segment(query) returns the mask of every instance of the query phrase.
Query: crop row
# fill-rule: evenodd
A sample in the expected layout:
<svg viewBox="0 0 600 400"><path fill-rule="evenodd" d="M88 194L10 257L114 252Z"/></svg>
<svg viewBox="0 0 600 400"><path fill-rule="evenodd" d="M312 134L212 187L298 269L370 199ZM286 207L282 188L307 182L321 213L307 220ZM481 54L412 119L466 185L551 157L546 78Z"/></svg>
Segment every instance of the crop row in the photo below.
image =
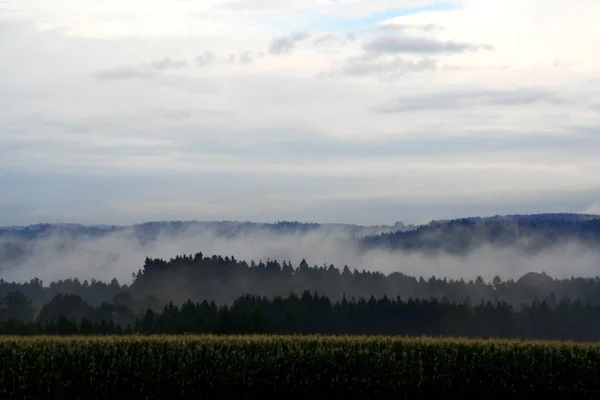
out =
<svg viewBox="0 0 600 400"><path fill-rule="evenodd" d="M0 339L0 398L21 399L125 399L136 398L149 399L253 397L286 395L295 398L421 398L427 396L438 399L461 398L531 398L538 395L558 399L585 399L600 398L600 345L569 343L414 339L400 339L377 337L300 337L268 336L228 337L207 336L134 337L32 337L28 338L10 337Z"/></svg>

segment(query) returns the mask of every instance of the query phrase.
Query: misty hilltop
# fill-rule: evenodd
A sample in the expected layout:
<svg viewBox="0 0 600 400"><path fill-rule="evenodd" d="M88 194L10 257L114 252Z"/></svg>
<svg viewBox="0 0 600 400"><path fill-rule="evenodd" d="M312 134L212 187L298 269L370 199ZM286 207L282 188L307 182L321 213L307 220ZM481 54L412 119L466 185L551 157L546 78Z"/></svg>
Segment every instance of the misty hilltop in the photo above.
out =
<svg viewBox="0 0 600 400"><path fill-rule="evenodd" d="M97 238L117 233L126 232L142 242L156 239L162 235L175 236L204 231L209 231L218 236L231 237L259 232L285 234L302 234L316 231L346 233L370 243L385 242L387 237L394 238L400 236L412 238L430 236L432 232L442 230L447 233L459 233L453 230L459 226L463 228L482 228L492 231L505 230L509 227L528 227L527 234L534 234L545 229L551 229L557 233L572 234L584 225L592 226L594 220L600 219L600 215L568 213L547 213L543 214L493 216L487 217L472 217L448 220L434 220L424 225L409 225L399 221L391 225L376 225L370 226L339 223L318 223L291 221L280 221L273 223L260 223L244 221L151 221L133 225L89 225L69 223L42 223L33 225L0 227L0 238L23 239L37 239L55 235L77 239L81 237ZM442 236L441 241L447 240ZM465 233L463 229L460 233Z"/></svg>
<svg viewBox="0 0 600 400"><path fill-rule="evenodd" d="M36 239L47 236L58 235L68 237L101 237L120 232L126 232L136 237L141 241L154 240L161 235L177 235L200 231L210 231L219 236L234 236L255 233L259 231L286 234L297 234L306 233L317 230L332 231L341 231L361 236L414 229L415 225L406 225L400 221L391 226L384 225L366 226L340 223L336 224L332 223L327 224L292 221L281 221L273 223L259 223L243 221L151 221L134 225L86 225L80 224L46 223L24 226L0 227L0 237L24 239Z"/></svg>
<svg viewBox="0 0 600 400"><path fill-rule="evenodd" d="M434 221L411 230L377 234L363 238L362 243L366 248L382 247L409 252L419 251L431 253L439 253L466 254L484 245L496 247L513 247L527 253L536 253L553 247L575 243L591 248L597 247L600 243L600 216L579 214L540 214L536 215L517 215L488 217L484 218L476 217L444 221Z"/></svg>
<svg viewBox="0 0 600 400"><path fill-rule="evenodd" d="M516 326L535 327L534 310L556 310L557 315L578 315L572 325L583 331L587 326L586 318L596 318L590 307L600 307L600 218L593 215L567 214L544 214L540 215L479 217L433 222L419 226L392 225L371 227L358 225L287 222L264 224L245 222L152 222L131 226L89 226L70 224L46 224L5 228L1 234L0 295L26 298L37 311L40 324L62 316L73 318L114 318L125 326L150 313L172 313L179 305L189 311L192 303L202 309L246 305L268 312L279 309L271 321L280 321L307 310L305 305L312 301L320 305L312 311L324 321L331 321L323 312L330 309L358 309L352 321L388 308L392 301L409 315L429 315L441 328L459 310L488 327L484 313L493 310L511 318ZM554 334L569 337L557 322ZM497 322L498 333L509 325ZM478 331L471 325L465 325L465 331ZM505 334L520 334L516 328ZM356 322L357 330L365 325Z"/></svg>
<svg viewBox="0 0 600 400"><path fill-rule="evenodd" d="M304 259L318 265L324 264L347 265L353 269L390 273L399 272L415 276L434 276L471 279L480 276L490 279L497 275L517 279L526 273L547 271L554 276L596 276L600 270L600 217L595 215L571 214L541 214L465 218L446 221L435 221L419 226L405 225L400 222L386 226L370 226L292 222L263 223L224 221L193 221L151 222L130 226L113 226L66 224L41 224L22 227L0 228L0 278L26 282L35 277L49 281L68 278L97 279L128 281L147 257L168 259L179 254L194 254L199 251L233 256L245 260L287 260L297 264Z"/></svg>

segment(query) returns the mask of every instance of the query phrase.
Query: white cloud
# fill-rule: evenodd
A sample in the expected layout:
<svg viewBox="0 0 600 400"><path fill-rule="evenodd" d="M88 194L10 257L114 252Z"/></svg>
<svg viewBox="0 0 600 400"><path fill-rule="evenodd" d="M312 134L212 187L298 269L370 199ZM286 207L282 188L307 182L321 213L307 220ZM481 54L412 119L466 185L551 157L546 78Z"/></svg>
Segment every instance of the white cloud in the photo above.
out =
<svg viewBox="0 0 600 400"><path fill-rule="evenodd" d="M445 27L437 37L460 41L472 41L476 38L478 42L492 44L496 50L493 54L476 54L469 57L473 65L509 65L514 68L536 69L550 66L557 60L567 63L573 63L577 70L596 71L600 66L600 55L589 50L600 45L600 38L596 22L600 17L600 3L593 0L577 0L567 3L560 0L509 0L505 1L485 0L464 0L462 9L450 11L425 13L391 19L386 23L415 24L432 24Z"/></svg>
<svg viewBox="0 0 600 400"><path fill-rule="evenodd" d="M244 196L235 185L251 178L274 183L259 193L251 212L266 216L280 198L293 208L312 199L348 199L358 197L370 201L394 198L398 203L435 200L483 202L492 197L507 202L527 191L598 190L596 179L600 96L597 74L600 69L599 37L600 4L592 0L559 1L523 0L464 0L460 8L397 15L397 8L434 4L426 1L298 1L245 0L236 2L141 0L95 2L68 0L22 0L9 2L7 7L17 12L0 14L0 170L12 173L105 176L128 176L132 181L145 174L168 176L225 173L235 174L237 178L220 197L199 203L221 204L223 198ZM148 198L144 209L166 212L161 199ZM186 209L199 200L193 196L168 200ZM236 204L225 203L215 213L235 212ZM318 189L306 182L321 181Z"/></svg>

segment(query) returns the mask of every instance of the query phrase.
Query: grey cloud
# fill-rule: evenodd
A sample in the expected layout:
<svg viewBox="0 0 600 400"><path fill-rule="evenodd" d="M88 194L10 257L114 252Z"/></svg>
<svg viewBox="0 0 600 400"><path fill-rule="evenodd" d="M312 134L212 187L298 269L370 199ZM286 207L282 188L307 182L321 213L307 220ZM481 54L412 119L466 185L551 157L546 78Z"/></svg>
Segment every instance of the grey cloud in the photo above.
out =
<svg viewBox="0 0 600 400"><path fill-rule="evenodd" d="M179 69L184 67L188 65L186 60L173 60L169 57L165 57L164 59L157 61L152 62L151 65L154 68L158 70L175 69Z"/></svg>
<svg viewBox="0 0 600 400"><path fill-rule="evenodd" d="M227 59L227 62L231 64L235 64L237 61L237 56L234 54L230 54Z"/></svg>
<svg viewBox="0 0 600 400"><path fill-rule="evenodd" d="M253 53L249 51L244 51L246 52L242 52L238 57L239 62L240 62L243 64L249 64L253 62L254 61L254 57Z"/></svg>
<svg viewBox="0 0 600 400"><path fill-rule="evenodd" d="M138 66L129 66L119 67L98 72L95 74L96 78L104 80L130 79L139 78L146 78L154 76L156 71L163 72L172 69L180 69L188 66L188 60L175 60L169 57L147 63L143 63ZM238 59L234 54L227 57L218 57L214 52L206 51L195 58L194 60L197 66L202 67L207 67L219 61L230 63L235 63ZM239 60L243 63L249 63L249 55L241 52Z"/></svg>
<svg viewBox="0 0 600 400"><path fill-rule="evenodd" d="M493 50L491 46L455 42L451 41L445 42L422 37L380 36L362 45L364 53L353 57L346 58L340 68L327 72L321 75L341 75L358 77L363 76L373 75L388 79L393 79L403 74L431 70L438 68L438 61L428 57L415 61L404 59L396 55L404 53L421 54L426 55L444 53L457 53L484 49ZM382 29L399 30L404 28L399 24ZM436 29L433 25L417 26L421 29ZM328 35L317 39L322 41L333 40Z"/></svg>
<svg viewBox="0 0 600 400"><path fill-rule="evenodd" d="M255 60L257 58L261 57L261 55L257 53L255 53L251 51L243 51L236 55L237 54L230 54L227 60L229 64L240 64L247 65L252 64Z"/></svg>
<svg viewBox="0 0 600 400"><path fill-rule="evenodd" d="M381 36L363 45L363 49L368 52L377 53L388 53L392 54L405 53L428 54L451 53L459 53L471 51L486 50L493 50L493 47L488 45L480 45L451 41L443 41L422 37L394 36Z"/></svg>
<svg viewBox="0 0 600 400"><path fill-rule="evenodd" d="M344 38L341 37L337 35L330 33L326 33L316 38L313 42L314 45L319 46L333 44L337 43L344 42Z"/></svg>
<svg viewBox="0 0 600 400"><path fill-rule="evenodd" d="M217 56L212 52L207 51L200 55L196 57L196 62L198 66L203 67L211 65L217 60Z"/></svg>
<svg viewBox="0 0 600 400"><path fill-rule="evenodd" d="M152 76L153 74L138 67L117 67L117 68L100 71L95 74L96 78L102 80L117 80L126 79L147 78Z"/></svg>
<svg viewBox="0 0 600 400"><path fill-rule="evenodd" d="M174 60L169 57L166 57L160 60L154 61L147 64L141 64L138 66L126 66L118 67L97 72L95 75L97 79L104 80L136 79L137 78L148 78L154 76L154 71L165 71L169 69L179 69L184 67L188 64L186 60Z"/></svg>
<svg viewBox="0 0 600 400"><path fill-rule="evenodd" d="M347 43L350 42L347 35L343 36L331 33L328 33L321 35L311 42L319 52L326 53L336 53L342 47Z"/></svg>
<svg viewBox="0 0 600 400"><path fill-rule="evenodd" d="M390 59L384 59L372 54L367 53L351 57L345 59L343 65L339 68L325 73L324 75L341 75L353 77L376 76L387 79L393 79L404 74L418 72L435 69L437 68L437 61L433 59L424 59L416 61L407 60L397 57Z"/></svg>
<svg viewBox="0 0 600 400"><path fill-rule="evenodd" d="M264 56L264 53L257 53L250 51L246 50L238 53L239 54L231 53L225 57L217 58L221 61L227 64L232 65L248 65L252 64L255 60Z"/></svg>
<svg viewBox="0 0 600 400"><path fill-rule="evenodd" d="M290 53L295 47L297 43L307 39L311 35L307 32L302 32L286 36L273 38L268 50L270 55L278 55Z"/></svg>
<svg viewBox="0 0 600 400"><path fill-rule="evenodd" d="M250 51L244 51L237 54L232 53L226 56L220 56L210 51L206 51L195 58L196 64L201 67L206 67L216 63L235 64L249 64L253 62L255 58L260 56ZM188 60L172 60L169 56L159 61L156 61L150 64L151 67L158 70L177 69L186 67L188 64Z"/></svg>
<svg viewBox="0 0 600 400"><path fill-rule="evenodd" d="M501 90L497 89L479 90L456 90L443 93L433 93L425 95L405 97L396 100L390 104L377 107L373 109L377 113L395 113L415 111L436 110L455 110L462 109L473 106L484 105L506 106L527 105L539 102L544 102L554 104L564 104L564 99L552 92L543 89L533 88L517 88L519 89Z"/></svg>

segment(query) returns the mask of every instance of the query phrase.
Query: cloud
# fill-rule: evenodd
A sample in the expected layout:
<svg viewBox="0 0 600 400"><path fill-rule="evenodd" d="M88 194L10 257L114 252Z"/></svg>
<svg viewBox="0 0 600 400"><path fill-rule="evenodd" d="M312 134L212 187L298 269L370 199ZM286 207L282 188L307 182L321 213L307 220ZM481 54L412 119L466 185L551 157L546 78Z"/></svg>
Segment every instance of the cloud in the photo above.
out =
<svg viewBox="0 0 600 400"><path fill-rule="evenodd" d="M346 38L340 36L332 33L325 33L318 37L312 42L316 46L328 46L343 43L346 41Z"/></svg>
<svg viewBox="0 0 600 400"><path fill-rule="evenodd" d="M546 103L556 105L564 104L565 100L559 95L546 89L540 88L520 88L516 89L496 89L452 90L444 92L440 92L423 95L402 97L386 105L375 107L372 109L379 113L398 113L419 111L446 110L455 110L464 109L470 107L493 106L507 107L508 106L520 106L531 105L537 103Z"/></svg>
<svg viewBox="0 0 600 400"><path fill-rule="evenodd" d="M464 43L452 41L443 41L422 37L394 36L380 36L363 45L363 49L368 52L396 54L401 53L426 54L453 53L458 53L482 50L493 50L493 47L488 45L477 45L468 43Z"/></svg>
<svg viewBox="0 0 600 400"><path fill-rule="evenodd" d="M209 66L213 64L217 61L217 57L213 52L207 51L200 55L195 58L196 64L201 67L204 67Z"/></svg>
<svg viewBox="0 0 600 400"><path fill-rule="evenodd" d="M295 48L296 44L309 38L311 34L307 32L300 32L288 36L274 37L270 45L268 50L269 54L273 55L277 55L288 54Z"/></svg>
<svg viewBox="0 0 600 400"><path fill-rule="evenodd" d="M120 80L144 78L149 78L155 76L155 72L163 72L172 69L176 70L184 68L188 65L186 60L174 60L169 57L165 57L162 59L145 63L141 63L137 66L124 66L103 70L95 73L96 78L103 80Z"/></svg>
<svg viewBox="0 0 600 400"><path fill-rule="evenodd" d="M154 76L151 72L138 67L116 67L118 68L109 69L97 72L95 75L98 79L103 80L122 80L131 79L148 78Z"/></svg>
<svg viewBox="0 0 600 400"><path fill-rule="evenodd" d="M407 60L399 57L384 58L367 53L361 55L349 57L344 60L341 67L324 72L321 76L338 76L340 75L350 77L369 77L374 76L385 79L395 79L405 74L433 70L437 68L437 61L432 59L424 59L415 61L411 60Z"/></svg>
<svg viewBox="0 0 600 400"><path fill-rule="evenodd" d="M321 54L327 54L334 55L343 54L344 50L351 46L356 39L352 34L342 35L331 33L325 33L316 37L312 42L312 44L317 52Z"/></svg>
<svg viewBox="0 0 600 400"><path fill-rule="evenodd" d="M336 67L322 73L321 76L374 77L386 80L394 80L408 73L436 70L439 66L439 61L428 56L431 55L440 56L444 54L451 54L477 51L481 49L493 50L493 46L483 45L477 45L452 41L444 41L423 37L397 36L380 36L362 44L362 53L346 57L343 61L341 67ZM439 28L435 25L413 25L385 24L375 29L398 31L415 28L424 32L430 32ZM326 34L317 38L313 43L318 46L338 44L345 42L341 37L331 34ZM398 56L404 54L427 56L423 58L417 59L413 57L409 59Z"/></svg>
<svg viewBox="0 0 600 400"><path fill-rule="evenodd" d="M169 70L180 70L187 67L189 64L188 60L183 59L175 60L170 57L163 57L165 58L147 63L141 63L137 66L126 66L103 70L95 73L96 78L103 80L119 80L145 78L156 76L155 72L165 72ZM207 51L195 57L194 61L198 67L206 67L214 64L220 61L224 64L229 63L236 63L236 58L226 57L220 57L211 51ZM240 54L240 61L244 64L249 64L252 60L252 52L245 52Z"/></svg>
<svg viewBox="0 0 600 400"><path fill-rule="evenodd" d="M249 65L253 63L258 59L264 57L264 53L255 52L247 50L239 52L238 54L230 54L228 58L228 63L232 65Z"/></svg>
<svg viewBox="0 0 600 400"><path fill-rule="evenodd" d="M185 60L173 60L169 57L165 57L164 59L152 62L151 65L154 68L158 70L174 69L178 69L183 68L187 66L187 61Z"/></svg>
<svg viewBox="0 0 600 400"><path fill-rule="evenodd" d="M241 53L240 53L238 57L237 58L238 61L243 64L252 64L250 63L254 62L254 54L250 51L245 51Z"/></svg>
<svg viewBox="0 0 600 400"><path fill-rule="evenodd" d="M24 185L25 178L0 185L12 204L33 203L40 214L4 213L5 218L67 218L128 219L134 216L101 211L97 198L108 201L97 189L91 197L78 188L83 181L103 182L107 194L122 194L126 187L135 187L137 193L121 201L133 204L142 200L152 205L164 200L157 188L164 188L173 201L228 204L228 213L320 219L387 219L392 215L415 216L471 212L459 204L476 205L486 201L483 192L494 189L498 201L486 211L505 207L516 213L523 204L515 200L527 187L537 191L597 188L598 110L598 69L598 1L584 0L568 3L558 0L465 0L461 8L400 15L388 10L417 5L417 1L357 1L349 2L246 0L244 10L216 8L221 2L176 2L169 6L164 1L108 0L86 8L90 0L14 1L21 23L1 23L0 46L0 169L15 174L38 177L36 185ZM303 197L318 194L338 197L326 208L320 200L309 210L292 208L277 214L290 200L270 201L276 195ZM366 52L380 37L397 36L391 49ZM274 38L289 38L280 49L286 56L267 56ZM382 208L378 200L395 187L394 208ZM349 207L342 196L363 195L361 208ZM402 48L419 47L419 53L398 53L398 40L410 40ZM457 51L480 44L491 44L496 51ZM296 32L312 32L310 37L290 44ZM559 205L564 209L586 207L573 200ZM233 202L257 191L250 205ZM428 209L403 207L438 201ZM116 4L133 19L113 14ZM75 174L81 178L77 185L63 182ZM142 179L147 175L170 177L164 181ZM122 178L123 183L112 187L105 182ZM590 127L585 136L575 125ZM72 206L76 201L82 205L76 213ZM138 218L153 216L147 211ZM315 79L319 75L335 79Z"/></svg>

